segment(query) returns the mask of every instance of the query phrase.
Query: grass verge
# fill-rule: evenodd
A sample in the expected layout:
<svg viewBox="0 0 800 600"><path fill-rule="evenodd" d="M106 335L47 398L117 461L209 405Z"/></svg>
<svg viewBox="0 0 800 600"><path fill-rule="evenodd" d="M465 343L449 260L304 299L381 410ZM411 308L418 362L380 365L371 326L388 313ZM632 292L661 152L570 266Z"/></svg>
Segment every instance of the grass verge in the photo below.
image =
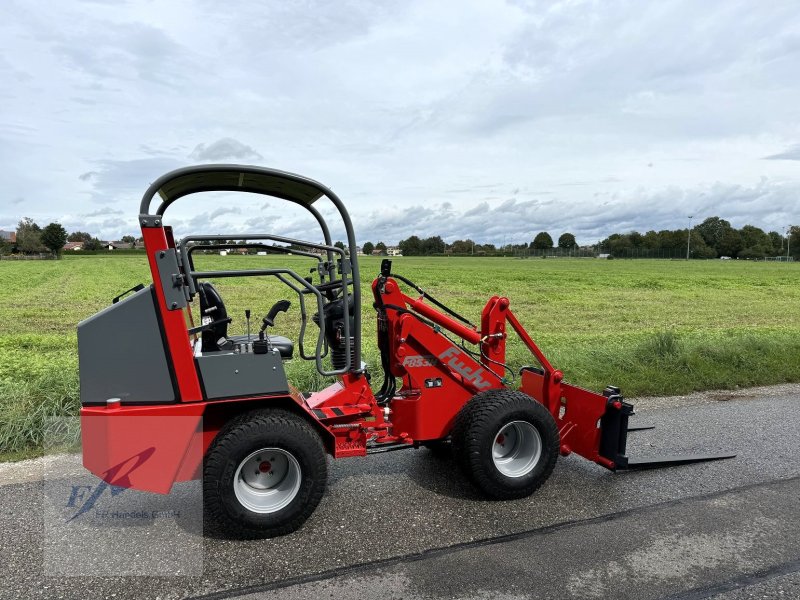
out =
<svg viewBox="0 0 800 600"><path fill-rule="evenodd" d="M615 339L584 338L561 345L545 341L542 346L555 366L563 370L569 382L594 390L601 390L608 384L620 386L627 396L672 395L710 389L728 389L800 381L800 337L790 332L765 332L679 333L665 331L638 336L623 336ZM54 370L26 379L0 380L0 461L20 459L40 455L44 440L44 429L50 417L76 416L79 408L78 382L75 370ZM328 383L308 364L295 361L287 364L288 377L302 389L318 389ZM530 361L515 348L511 358L519 365Z"/></svg>

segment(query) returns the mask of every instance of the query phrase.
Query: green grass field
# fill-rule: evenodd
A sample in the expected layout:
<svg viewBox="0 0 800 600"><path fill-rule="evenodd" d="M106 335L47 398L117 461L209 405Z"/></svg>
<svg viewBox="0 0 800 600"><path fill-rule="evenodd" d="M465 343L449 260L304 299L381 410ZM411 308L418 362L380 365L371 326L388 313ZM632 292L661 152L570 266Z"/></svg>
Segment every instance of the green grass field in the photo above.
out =
<svg viewBox="0 0 800 600"><path fill-rule="evenodd" d="M800 265L735 261L612 261L592 259L397 258L393 268L475 322L486 300L494 294L509 296L512 308L555 366L563 370L568 381L596 389L618 384L628 396L676 394L697 390L800 381ZM143 256L67 257L60 261L0 261L0 453L10 456L34 451L41 442L40 423L44 416L77 414L78 404L76 323L108 305L113 296L139 282L149 283L149 272ZM294 299L290 292L272 280L245 278L216 282L234 319L231 333L244 333L244 308L251 308L256 322L278 298ZM375 321L369 284L378 272L379 258L362 259L364 334L364 356L380 380L375 334ZM311 263L295 257L238 257L200 256L196 264L202 268L250 268L288 263L302 275ZM314 389L324 384L310 363L296 359L286 364L291 380L302 389ZM299 321L296 300L289 315L281 315L276 332L296 338ZM509 347L510 364L518 366L532 362L518 342Z"/></svg>

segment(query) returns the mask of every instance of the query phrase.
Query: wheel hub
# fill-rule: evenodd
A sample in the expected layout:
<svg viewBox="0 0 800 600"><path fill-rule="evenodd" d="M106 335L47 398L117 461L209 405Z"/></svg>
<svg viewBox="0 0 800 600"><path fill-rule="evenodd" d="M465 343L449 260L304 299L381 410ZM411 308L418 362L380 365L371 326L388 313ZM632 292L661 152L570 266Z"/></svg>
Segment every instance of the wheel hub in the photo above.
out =
<svg viewBox="0 0 800 600"><path fill-rule="evenodd" d="M297 496L302 480L302 475L299 463L290 452L277 448L265 448L252 453L240 462L233 480L234 492L238 501L246 508L254 512L263 514L276 512L287 506Z"/></svg>
<svg viewBox="0 0 800 600"><path fill-rule="evenodd" d="M526 421L512 421L501 427L494 439L492 447L492 457L495 467L505 476L515 478L527 475L537 466L542 454L542 443L541 436L536 428L530 423Z"/></svg>

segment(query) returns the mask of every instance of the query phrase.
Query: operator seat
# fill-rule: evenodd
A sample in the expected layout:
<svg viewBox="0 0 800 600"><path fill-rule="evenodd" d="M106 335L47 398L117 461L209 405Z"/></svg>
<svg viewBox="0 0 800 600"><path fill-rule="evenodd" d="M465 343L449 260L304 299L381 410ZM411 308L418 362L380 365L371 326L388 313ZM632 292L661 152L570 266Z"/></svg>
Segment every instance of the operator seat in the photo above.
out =
<svg viewBox="0 0 800 600"><path fill-rule="evenodd" d="M247 335L227 337L228 323L223 321L204 331L201 337L201 349L203 353L230 350L238 343L247 342ZM210 318L212 322L227 319L227 311L221 296L213 284L209 282L201 282L198 286L198 291L200 298L200 306L201 318ZM267 337L271 346L277 349L282 359L289 359L293 357L294 344L291 340L283 336L275 335L268 335ZM257 340L257 333L251 336L252 341Z"/></svg>

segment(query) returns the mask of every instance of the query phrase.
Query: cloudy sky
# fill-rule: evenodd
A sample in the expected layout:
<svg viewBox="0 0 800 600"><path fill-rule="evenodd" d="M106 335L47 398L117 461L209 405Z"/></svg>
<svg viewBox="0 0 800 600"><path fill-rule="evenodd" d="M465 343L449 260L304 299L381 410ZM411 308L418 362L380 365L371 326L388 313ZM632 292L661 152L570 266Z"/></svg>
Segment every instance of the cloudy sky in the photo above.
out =
<svg viewBox="0 0 800 600"><path fill-rule="evenodd" d="M749 223L780 231L800 220L800 15L796 1L526 2L306 1L59 1L2 0L0 8L0 228L11 229L23 215L44 223L54 220L108 239L135 232L139 197L152 179L174 167L205 162L253 163L294 171L319 180L335 190L351 208L359 240L394 242L413 233L496 243L530 241L538 230L575 232L580 244L600 239L612 232L685 227L690 213L698 220L716 214L739 226ZM170 212L177 233L265 230L318 240L313 221L298 208L262 198L228 196L180 201Z"/></svg>

